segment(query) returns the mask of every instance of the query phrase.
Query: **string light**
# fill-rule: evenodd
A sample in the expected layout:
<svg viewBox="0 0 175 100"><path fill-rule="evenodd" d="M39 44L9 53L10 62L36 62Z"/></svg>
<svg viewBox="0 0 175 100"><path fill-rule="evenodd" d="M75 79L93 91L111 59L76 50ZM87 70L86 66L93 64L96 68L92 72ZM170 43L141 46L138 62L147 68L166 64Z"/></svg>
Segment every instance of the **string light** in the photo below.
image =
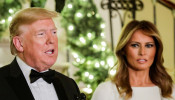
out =
<svg viewBox="0 0 175 100"><path fill-rule="evenodd" d="M90 80L94 79L94 76L93 75L89 75L89 79L92 79Z"/></svg>
<svg viewBox="0 0 175 100"><path fill-rule="evenodd" d="M73 25L69 25L68 28L68 30L72 31L73 29L74 31L74 26Z"/></svg>
<svg viewBox="0 0 175 100"><path fill-rule="evenodd" d="M116 74L116 70L112 69L113 70L109 70L111 71L109 72L111 76L114 76Z"/></svg>
<svg viewBox="0 0 175 100"><path fill-rule="evenodd" d="M89 84L86 86L89 88L92 86Z"/></svg>
<svg viewBox="0 0 175 100"><path fill-rule="evenodd" d="M100 18L100 15L98 14L94 15L97 17L95 18Z"/></svg>
<svg viewBox="0 0 175 100"><path fill-rule="evenodd" d="M91 13L87 13L88 18L89 17L92 17L92 14Z"/></svg>
<svg viewBox="0 0 175 100"><path fill-rule="evenodd" d="M79 62L80 62L80 58L77 58L76 61Z"/></svg>
<svg viewBox="0 0 175 100"><path fill-rule="evenodd" d="M78 13L77 11L76 16L79 18L83 17L83 14L79 12Z"/></svg>
<svg viewBox="0 0 175 100"><path fill-rule="evenodd" d="M107 45L106 42L103 41L102 40L101 45L105 47Z"/></svg>
<svg viewBox="0 0 175 100"><path fill-rule="evenodd" d="M14 10L13 9L9 9L9 13L12 13L10 14L14 13Z"/></svg>
<svg viewBox="0 0 175 100"><path fill-rule="evenodd" d="M79 39L84 45L86 42L86 41L84 37L80 37Z"/></svg>
<svg viewBox="0 0 175 100"><path fill-rule="evenodd" d="M99 26L103 29L104 27L105 29L105 24L104 23Z"/></svg>
<svg viewBox="0 0 175 100"><path fill-rule="evenodd" d="M74 58L78 58L78 54L74 52L72 52L72 54Z"/></svg>
<svg viewBox="0 0 175 100"><path fill-rule="evenodd" d="M4 19L0 21L1 24L4 24L5 23L5 19Z"/></svg>
<svg viewBox="0 0 175 100"><path fill-rule="evenodd" d="M105 65L105 61L100 61L100 63L102 66Z"/></svg>
<svg viewBox="0 0 175 100"><path fill-rule="evenodd" d="M110 56L110 57L107 58L107 62L110 68L111 66L111 69L114 65L114 58Z"/></svg>
<svg viewBox="0 0 175 100"><path fill-rule="evenodd" d="M88 60L87 63L89 66L91 63L91 61Z"/></svg>
<svg viewBox="0 0 175 100"><path fill-rule="evenodd" d="M101 37L105 37L104 33L103 32L99 35L101 35Z"/></svg>
<svg viewBox="0 0 175 100"><path fill-rule="evenodd" d="M95 49L97 49L98 48L96 44L94 44L93 47Z"/></svg>
<svg viewBox="0 0 175 100"><path fill-rule="evenodd" d="M89 76L89 72L85 72L85 76L88 77Z"/></svg>
<svg viewBox="0 0 175 100"><path fill-rule="evenodd" d="M99 68L100 66L99 62L96 62L95 65L96 68Z"/></svg>
<svg viewBox="0 0 175 100"><path fill-rule="evenodd" d="M92 37L92 33L89 32L87 35L89 39L90 38Z"/></svg>
<svg viewBox="0 0 175 100"><path fill-rule="evenodd" d="M67 7L71 9L73 6L73 5L69 3L67 6Z"/></svg>
<svg viewBox="0 0 175 100"><path fill-rule="evenodd" d="M83 91L89 94L92 93L92 89L90 88L83 88Z"/></svg>
<svg viewBox="0 0 175 100"><path fill-rule="evenodd" d="M12 19L11 15L9 18L8 16L8 18L9 23Z"/></svg>

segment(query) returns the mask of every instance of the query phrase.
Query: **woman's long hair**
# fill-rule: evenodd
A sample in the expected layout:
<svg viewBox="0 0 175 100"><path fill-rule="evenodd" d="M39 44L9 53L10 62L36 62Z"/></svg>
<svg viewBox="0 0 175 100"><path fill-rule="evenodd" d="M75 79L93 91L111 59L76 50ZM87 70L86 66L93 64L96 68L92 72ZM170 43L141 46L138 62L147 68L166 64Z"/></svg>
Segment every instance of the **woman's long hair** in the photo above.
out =
<svg viewBox="0 0 175 100"><path fill-rule="evenodd" d="M127 62L125 58L124 51L124 49L134 32L138 30L142 30L144 33L144 34L153 38L156 45L156 52L155 56L154 61L150 68L149 74L151 81L161 89L161 94L164 98L165 97L171 98L172 91L173 81L169 74L167 73L163 64L164 61L162 53L163 51L163 45L158 31L154 24L150 23L152 22L144 21L139 21L133 20L124 27L122 31L121 35L116 48L115 53L117 57L118 60L116 65L117 67L117 73L112 80L115 83L120 94L120 96L125 96L125 99L128 99L132 97L132 89L130 85L129 78L128 68Z"/></svg>

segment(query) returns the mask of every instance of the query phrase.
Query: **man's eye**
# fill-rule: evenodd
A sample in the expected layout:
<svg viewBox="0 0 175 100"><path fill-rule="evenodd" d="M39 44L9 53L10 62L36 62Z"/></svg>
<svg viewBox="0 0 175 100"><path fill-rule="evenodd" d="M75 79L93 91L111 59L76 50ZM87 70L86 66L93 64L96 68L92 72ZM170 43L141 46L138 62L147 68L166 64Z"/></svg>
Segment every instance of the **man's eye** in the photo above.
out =
<svg viewBox="0 0 175 100"><path fill-rule="evenodd" d="M148 44L144 47L150 48L154 46L154 44Z"/></svg>
<svg viewBox="0 0 175 100"><path fill-rule="evenodd" d="M38 35L44 35L44 32L40 32L42 33L38 33Z"/></svg>
<svg viewBox="0 0 175 100"><path fill-rule="evenodd" d="M139 44L131 44L132 47L139 47Z"/></svg>
<svg viewBox="0 0 175 100"><path fill-rule="evenodd" d="M51 33L56 34L57 34L57 31L54 31Z"/></svg>

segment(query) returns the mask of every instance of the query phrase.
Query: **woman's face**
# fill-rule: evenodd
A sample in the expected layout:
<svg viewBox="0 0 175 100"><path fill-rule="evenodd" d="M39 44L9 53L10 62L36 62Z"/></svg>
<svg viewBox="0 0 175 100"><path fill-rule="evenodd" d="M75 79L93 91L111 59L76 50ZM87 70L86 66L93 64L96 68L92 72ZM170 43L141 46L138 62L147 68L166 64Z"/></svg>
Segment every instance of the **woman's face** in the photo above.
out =
<svg viewBox="0 0 175 100"><path fill-rule="evenodd" d="M137 32L136 30L127 44L125 48L125 55L128 63L128 67L129 67L135 70L145 70L150 68L150 67L153 63L155 57L156 51L156 47L155 42L152 37L150 37L144 34L142 30L137 30Z"/></svg>

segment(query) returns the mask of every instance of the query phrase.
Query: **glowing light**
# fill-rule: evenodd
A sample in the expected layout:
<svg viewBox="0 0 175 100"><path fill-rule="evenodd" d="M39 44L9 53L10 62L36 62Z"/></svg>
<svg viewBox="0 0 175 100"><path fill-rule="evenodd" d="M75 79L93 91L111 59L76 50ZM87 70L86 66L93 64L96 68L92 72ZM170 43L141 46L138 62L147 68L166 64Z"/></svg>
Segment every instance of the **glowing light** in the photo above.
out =
<svg viewBox="0 0 175 100"><path fill-rule="evenodd" d="M8 21L11 21L12 19L11 15L9 18L8 16Z"/></svg>
<svg viewBox="0 0 175 100"><path fill-rule="evenodd" d="M80 58L77 58L76 61L79 62L80 62Z"/></svg>
<svg viewBox="0 0 175 100"><path fill-rule="evenodd" d="M112 69L111 71L110 69L110 73L109 71L110 75L114 76L116 74L116 70Z"/></svg>
<svg viewBox="0 0 175 100"><path fill-rule="evenodd" d="M92 16L91 13L88 13L87 16L90 17Z"/></svg>
<svg viewBox="0 0 175 100"><path fill-rule="evenodd" d="M94 15L98 18L100 18L100 15L98 14Z"/></svg>
<svg viewBox="0 0 175 100"><path fill-rule="evenodd" d="M87 61L87 64L90 65L91 63L91 61Z"/></svg>
<svg viewBox="0 0 175 100"><path fill-rule="evenodd" d="M83 91L89 94L92 93L92 89L90 88L83 88Z"/></svg>
<svg viewBox="0 0 175 100"><path fill-rule="evenodd" d="M96 12L92 11L92 15L96 14L94 13Z"/></svg>
<svg viewBox="0 0 175 100"><path fill-rule="evenodd" d="M107 48L103 47L102 46L101 51L105 51L106 49Z"/></svg>
<svg viewBox="0 0 175 100"><path fill-rule="evenodd" d="M105 37L104 33L103 32L99 35L101 35L101 37Z"/></svg>
<svg viewBox="0 0 175 100"><path fill-rule="evenodd" d="M115 66L114 65L114 61L113 57L108 57L107 60L108 65L111 67Z"/></svg>
<svg viewBox="0 0 175 100"><path fill-rule="evenodd" d="M92 37L92 33L89 32L87 35L90 39Z"/></svg>
<svg viewBox="0 0 175 100"><path fill-rule="evenodd" d="M96 69L97 68L101 66L100 65L97 61L95 64Z"/></svg>
<svg viewBox="0 0 175 100"><path fill-rule="evenodd" d="M89 76L89 72L85 72L85 76L88 77Z"/></svg>
<svg viewBox="0 0 175 100"><path fill-rule="evenodd" d="M105 24L101 24L100 26L101 28L105 28Z"/></svg>
<svg viewBox="0 0 175 100"><path fill-rule="evenodd" d="M67 8L71 8L70 9L74 6L71 4L66 5L69 7Z"/></svg>
<svg viewBox="0 0 175 100"><path fill-rule="evenodd" d="M74 30L74 26L73 25L69 25L68 28L70 31Z"/></svg>
<svg viewBox="0 0 175 100"><path fill-rule="evenodd" d="M77 15L75 16L79 17L79 18L83 16L82 13L79 12L75 14Z"/></svg>
<svg viewBox="0 0 175 100"><path fill-rule="evenodd" d="M89 88L92 86L89 84L86 86Z"/></svg>
<svg viewBox="0 0 175 100"><path fill-rule="evenodd" d="M78 54L74 52L73 54L72 52L72 54L74 58L78 58Z"/></svg>
<svg viewBox="0 0 175 100"><path fill-rule="evenodd" d="M94 79L94 76L93 75L89 75L89 79L92 79L90 80Z"/></svg>
<svg viewBox="0 0 175 100"><path fill-rule="evenodd" d="M0 23L3 24L5 23L5 19L3 19L3 21L2 19Z"/></svg>
<svg viewBox="0 0 175 100"><path fill-rule="evenodd" d="M102 46L106 46L107 45L106 42L102 41L101 44Z"/></svg>
<svg viewBox="0 0 175 100"><path fill-rule="evenodd" d="M94 49L97 49L97 45L95 43L93 46Z"/></svg>
<svg viewBox="0 0 175 100"><path fill-rule="evenodd" d="M79 38L79 39L82 43L86 43L86 40L82 37Z"/></svg>
<svg viewBox="0 0 175 100"><path fill-rule="evenodd" d="M100 61L100 63L101 65L105 65L105 61Z"/></svg>
<svg viewBox="0 0 175 100"><path fill-rule="evenodd" d="M9 13L14 13L14 10L13 9L9 9Z"/></svg>

